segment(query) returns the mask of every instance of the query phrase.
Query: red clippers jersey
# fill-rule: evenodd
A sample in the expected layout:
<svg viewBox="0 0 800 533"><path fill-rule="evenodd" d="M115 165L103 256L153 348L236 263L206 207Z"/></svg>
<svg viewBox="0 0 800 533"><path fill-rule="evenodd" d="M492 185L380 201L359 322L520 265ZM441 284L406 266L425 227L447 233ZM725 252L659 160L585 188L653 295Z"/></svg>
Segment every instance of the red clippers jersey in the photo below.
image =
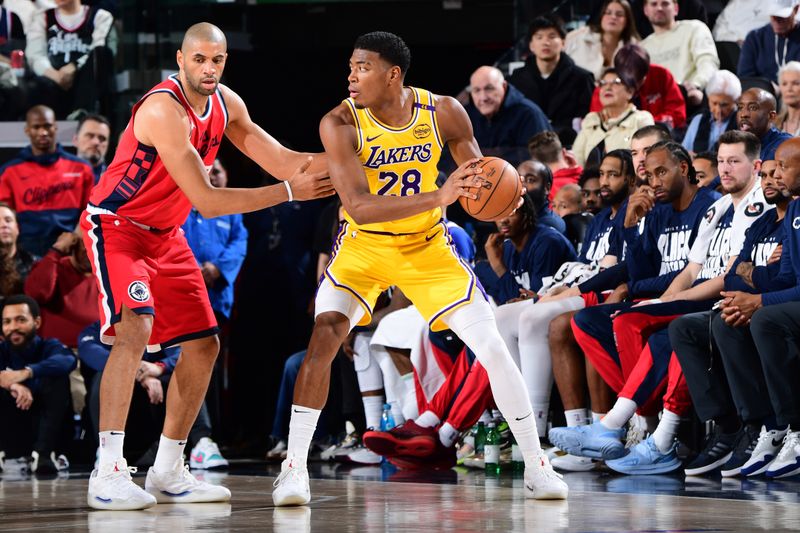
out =
<svg viewBox="0 0 800 533"><path fill-rule="evenodd" d="M137 223L159 229L165 229L183 224L192 208L191 203L166 170L155 148L139 142L134 135L134 121L137 110L149 95L163 92L169 94L183 106L191 121L190 141L201 157L208 171L212 166L228 121L228 112L223 98L219 89L209 97L206 109L202 116L198 116L189 104L177 75L173 75L149 91L133 108L131 118L122 136L114 159L93 190L90 198L88 211L111 213L125 217Z"/></svg>

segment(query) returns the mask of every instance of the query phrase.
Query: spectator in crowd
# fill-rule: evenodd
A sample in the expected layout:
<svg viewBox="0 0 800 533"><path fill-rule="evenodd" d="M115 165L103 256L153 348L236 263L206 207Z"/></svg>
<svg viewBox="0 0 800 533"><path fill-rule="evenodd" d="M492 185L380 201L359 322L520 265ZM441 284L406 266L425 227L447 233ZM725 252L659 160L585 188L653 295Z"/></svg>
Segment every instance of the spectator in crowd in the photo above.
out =
<svg viewBox="0 0 800 533"><path fill-rule="evenodd" d="M164 424L165 408L170 379L181 354L181 346L173 346L157 352L145 352L136 376L136 381L140 386L134 388L128 423L132 423L132 419L144 419L150 434L145 437L150 448L138 462L142 466L151 466L158 444L159 429ZM90 324L79 333L77 351L83 367L93 372L87 394L90 418L96 434L98 430L99 416L100 385L104 368L112 348L100 341L100 323L97 321ZM190 468L205 469L228 467L228 462L222 456L216 443L211 440L211 422L204 402L191 429L188 440L193 446L190 455Z"/></svg>
<svg viewBox="0 0 800 533"><path fill-rule="evenodd" d="M629 148L632 134L640 128L654 123L652 115L646 111L638 110L631 100L635 91L635 87L630 80L622 79L614 67L606 70L598 84L600 88L600 100L603 107L601 111L589 113L584 119L573 148L578 163L585 166L597 166L607 151Z"/></svg>
<svg viewBox="0 0 800 533"><path fill-rule="evenodd" d="M87 205L90 192L94 182L94 175L89 164L64 150L56 142L56 124L54 111L44 106L35 106L26 113L25 134L29 137L31 144L20 151L17 156L0 169L0 202L5 202L16 211L20 228L19 243L25 250L42 257L61 233L75 230L81 210Z"/></svg>
<svg viewBox="0 0 800 533"><path fill-rule="evenodd" d="M563 219L568 215L577 214L582 213L582 196L581 189L577 184L571 183L565 185L556 193L553 205L553 211Z"/></svg>
<svg viewBox="0 0 800 533"><path fill-rule="evenodd" d="M15 211L7 204L0 202L0 306L6 297L23 292L25 280L37 258L23 249L18 244L19 229Z"/></svg>
<svg viewBox="0 0 800 533"><path fill-rule="evenodd" d="M615 55L622 46L639 40L631 7L627 0L605 0L600 12L599 23L591 24L571 31L566 37L564 50L575 62L579 66L593 73L598 80L605 69L611 66Z"/></svg>
<svg viewBox="0 0 800 533"><path fill-rule="evenodd" d="M92 275L91 267L82 238L76 233L64 232L56 241L44 257L34 265L25 283L25 293L36 300L42 312L42 323L41 332L44 337L62 339L64 344L71 348L76 348L79 333L88 325L99 319L97 303L99 295L97 285Z"/></svg>
<svg viewBox="0 0 800 533"><path fill-rule="evenodd" d="M775 151L779 145L791 135L776 128L771 125L776 116L776 101L774 96L765 90L757 88L752 88L743 92L737 104L738 109L736 117L738 129L752 133L761 141L761 153L760 157L762 161L774 159Z"/></svg>
<svg viewBox="0 0 800 533"><path fill-rule="evenodd" d="M529 100L517 89L508 83L499 69L489 66L481 66L470 77L470 101L466 106L466 110L472 124L474 135L484 155L496 155L516 164L526 159L526 149L528 140L537 133L551 129L549 122L539 106Z"/></svg>
<svg viewBox="0 0 800 533"><path fill-rule="evenodd" d="M749 32L769 23L770 19L768 9L764 9L765 5L764 0L729 0L717 17L712 32L715 41L735 42L741 46Z"/></svg>
<svg viewBox="0 0 800 533"><path fill-rule="evenodd" d="M530 100L540 106L550 120L554 129L567 145L574 139L573 124L576 119L580 119L588 112L594 78L590 72L577 66L573 60L563 51L565 32L559 20L551 17L538 17L531 23L528 36L531 55L526 60L524 66L516 70L510 77L510 83L516 87Z"/></svg>
<svg viewBox="0 0 800 533"><path fill-rule="evenodd" d="M748 77L762 77L777 83L778 70L791 60L800 60L800 31L796 19L798 11L798 6L796 0L769 0L768 5L769 23L748 33L743 45L737 68L737 73L741 78Z"/></svg>
<svg viewBox="0 0 800 533"><path fill-rule="evenodd" d="M636 174L636 189L645 185L649 186L644 163L646 158L646 149L660 141L667 141L672 139L669 131L663 124L654 124L642 128L636 131L631 139L630 150Z"/></svg>
<svg viewBox="0 0 800 533"><path fill-rule="evenodd" d="M585 168L579 179L578 185L581 189L582 201L582 210L595 215L602 209L600 193L599 174L599 167Z"/></svg>
<svg viewBox="0 0 800 533"><path fill-rule="evenodd" d="M620 77L631 81L636 88L633 101L637 108L650 112L656 122L662 123L671 129L675 128L682 129L686 124L686 110L685 101L679 86L669 71L660 65L651 64L648 52L640 44L632 43L622 47L617 53L614 59L614 66ZM599 111L602 107L599 97L600 89L596 88L594 93L591 107L591 111Z"/></svg>
<svg viewBox="0 0 800 533"><path fill-rule="evenodd" d="M720 181L717 166L717 156L716 152L701 152L693 155L693 165L699 186L704 187L709 187L713 190L717 190L720 186Z"/></svg>
<svg viewBox="0 0 800 533"><path fill-rule="evenodd" d="M490 235L485 245L488 260L492 270L499 281L495 284L496 292L490 294L499 305L520 297L522 289L536 293L541 287L543 277L552 276L563 262L576 260L576 255L573 247L562 234L550 227L536 224L536 211L532 201L526 197L522 206L512 214L497 222L498 233Z"/></svg>
<svg viewBox="0 0 800 533"><path fill-rule="evenodd" d="M678 0L678 8L676 20L697 20L706 24L708 23L708 18L704 0ZM631 4L634 14L637 29L642 38L646 38L652 34L654 30L653 25L646 15L645 9L648 0L631 0Z"/></svg>
<svg viewBox="0 0 800 533"><path fill-rule="evenodd" d="M793 136L800 134L800 62L796 61L788 61L779 71L779 84L782 103L782 108L775 121L775 126L779 129Z"/></svg>
<svg viewBox="0 0 800 533"><path fill-rule="evenodd" d="M219 323L223 324L229 321L233 304L233 287L246 255L248 233L242 222L242 215L238 214L222 216L206 220L197 210L193 209L182 228L199 265L209 292L211 304ZM227 184L227 171L218 158L209 173L211 184L218 188L225 188Z"/></svg>
<svg viewBox="0 0 800 533"><path fill-rule="evenodd" d="M689 106L698 106L704 97L702 92L711 76L719 67L719 60L714 41L708 26L699 20L676 20L678 9L677 0L644 0L644 13L654 28L654 33L643 40L641 45L649 52L652 62L667 68L686 91L686 98Z"/></svg>
<svg viewBox="0 0 800 533"><path fill-rule="evenodd" d="M740 81L734 74L726 70L719 70L713 74L708 83L705 90L708 100L708 108L693 117L686 131L682 144L691 154L716 149L717 140L722 133L736 128L736 106L742 92Z"/></svg>
<svg viewBox="0 0 800 533"><path fill-rule="evenodd" d="M17 14L0 4L0 120L17 120L24 111L24 92L20 86L18 77L11 65L11 55L14 50L24 50L26 39L22 24Z"/></svg>
<svg viewBox="0 0 800 533"><path fill-rule="evenodd" d="M109 148L109 141L111 133L109 121L104 116L96 114L85 114L79 121L73 142L77 149L77 156L89 162L93 170L96 184L107 167L105 158Z"/></svg>
<svg viewBox="0 0 800 533"><path fill-rule="evenodd" d="M5 340L0 341L0 382L0 415L5 429L0 434L0 447L5 453L7 466L10 459L16 459L15 463L28 463L30 471L44 473L69 470L69 462L64 455L57 455L58 438L70 408L70 390L68 374L76 367L76 359L70 350L56 339L44 339L38 335L41 320L38 303L27 295L13 295L6 299L2 311L2 330Z"/></svg>
<svg viewBox="0 0 800 533"><path fill-rule="evenodd" d="M555 214L550 208L549 196L553 183L553 175L549 168L541 162L533 160L522 162L516 169L521 177L526 188L526 195L532 200L536 215L537 224L551 226L559 232L564 234L566 227L562 219Z"/></svg>
<svg viewBox="0 0 800 533"><path fill-rule="evenodd" d="M75 110L82 109L89 112L101 112L108 116L111 111L109 101L113 79L113 56L107 45L107 39L113 23L113 16L107 11L96 6L84 6L80 0L58 0L55 7L33 15L27 31L26 55L30 66L37 78L34 101L45 103L57 110L59 117L63 117Z"/></svg>
<svg viewBox="0 0 800 533"><path fill-rule="evenodd" d="M553 176L553 183L548 197L551 201L561 187L567 184L576 184L583 169L576 161L574 155L563 147L557 133L550 131L544 131L532 137L528 143L528 151L531 158L541 162L549 167Z"/></svg>

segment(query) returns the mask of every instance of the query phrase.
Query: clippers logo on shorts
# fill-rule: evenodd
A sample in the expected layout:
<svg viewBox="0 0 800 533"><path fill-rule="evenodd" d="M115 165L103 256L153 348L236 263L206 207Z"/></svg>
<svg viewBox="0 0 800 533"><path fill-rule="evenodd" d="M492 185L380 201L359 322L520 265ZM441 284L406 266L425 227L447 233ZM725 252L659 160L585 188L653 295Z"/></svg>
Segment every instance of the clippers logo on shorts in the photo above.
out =
<svg viewBox="0 0 800 533"><path fill-rule="evenodd" d="M133 281L128 287L127 291L130 298L137 302L141 303L146 301L150 298L150 294L149 290L147 286L144 282L140 281Z"/></svg>

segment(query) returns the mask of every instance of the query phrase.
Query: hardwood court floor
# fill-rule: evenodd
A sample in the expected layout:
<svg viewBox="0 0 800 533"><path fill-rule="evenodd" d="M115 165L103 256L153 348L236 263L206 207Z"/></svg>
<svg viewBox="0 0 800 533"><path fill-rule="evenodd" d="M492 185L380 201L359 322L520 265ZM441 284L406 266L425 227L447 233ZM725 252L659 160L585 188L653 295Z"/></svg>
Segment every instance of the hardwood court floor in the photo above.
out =
<svg viewBox="0 0 800 533"><path fill-rule="evenodd" d="M568 474L566 478L572 490L568 501L531 501L523 498L521 477L508 474L487 480L482 473L450 471L444 474L422 475L389 473L379 468L344 469L326 466L314 468L312 483L313 502L309 507L274 509L270 497L275 467L251 469L234 468L232 475L213 474L208 481L225 483L234 492L231 504L161 505L146 511L118 512L89 510L85 504L87 473L56 479L0 480L0 531L106 532L115 533L161 531L176 533L200 531L239 532L277 531L282 533L323 532L345 532L500 531L544 532L549 531L649 531L796 531L800 530L799 482L736 481L724 484L718 478L686 483L682 477L661 476L623 477L597 473ZM142 485L145 479L140 475L135 478Z"/></svg>

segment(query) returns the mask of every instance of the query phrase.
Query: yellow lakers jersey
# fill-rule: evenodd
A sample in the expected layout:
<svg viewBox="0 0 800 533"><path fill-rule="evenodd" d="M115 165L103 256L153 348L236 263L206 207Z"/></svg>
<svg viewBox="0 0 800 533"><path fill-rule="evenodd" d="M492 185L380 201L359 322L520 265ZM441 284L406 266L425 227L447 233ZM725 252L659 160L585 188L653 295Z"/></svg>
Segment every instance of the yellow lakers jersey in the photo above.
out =
<svg viewBox="0 0 800 533"><path fill-rule="evenodd" d="M357 108L351 98L344 100L353 114L358 137L356 150L364 169L371 193L378 195L407 196L436 190L437 168L443 145L437 123L433 95L428 91L411 87L414 96L413 113L409 123L401 127L394 127L381 123L367 108ZM423 232L434 226L442 217L441 207L408 217L392 221L359 225L345 212L345 216L351 227L362 230L403 234Z"/></svg>

